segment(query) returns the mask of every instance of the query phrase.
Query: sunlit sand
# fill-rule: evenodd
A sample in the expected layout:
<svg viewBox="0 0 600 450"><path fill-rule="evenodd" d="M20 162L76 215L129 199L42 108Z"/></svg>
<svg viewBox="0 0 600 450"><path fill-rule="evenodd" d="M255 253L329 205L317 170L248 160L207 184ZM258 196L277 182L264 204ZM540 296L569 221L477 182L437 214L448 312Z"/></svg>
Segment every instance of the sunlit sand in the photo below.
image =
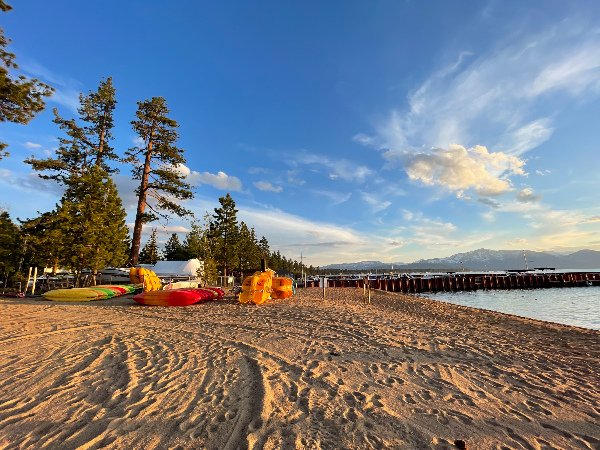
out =
<svg viewBox="0 0 600 450"><path fill-rule="evenodd" d="M65 304L29 299L3 299L0 335L0 448L230 448L367 448L432 449L454 448L455 440L465 440L468 449L594 449L600 445L600 333L436 302L398 294L373 293L371 305L362 304L362 289L328 289L325 301L319 289L305 289L290 299L271 301L259 306L240 305L232 298L182 308L146 307L134 304L130 297L83 304Z"/></svg>

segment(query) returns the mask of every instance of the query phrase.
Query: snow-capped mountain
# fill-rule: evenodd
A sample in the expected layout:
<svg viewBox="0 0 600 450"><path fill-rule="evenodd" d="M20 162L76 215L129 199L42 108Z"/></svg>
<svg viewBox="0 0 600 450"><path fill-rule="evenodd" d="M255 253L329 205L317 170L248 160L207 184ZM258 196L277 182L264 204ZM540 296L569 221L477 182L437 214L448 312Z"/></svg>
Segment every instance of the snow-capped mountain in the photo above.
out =
<svg viewBox="0 0 600 450"><path fill-rule="evenodd" d="M383 263L379 261L363 261L355 263L331 264L322 269L332 269L356 271L383 270L407 270L501 270L533 268L580 269L600 269L600 252L592 250L582 250L569 254L515 250L491 250L482 248L470 252L460 253L444 258L422 259L409 264L403 263Z"/></svg>

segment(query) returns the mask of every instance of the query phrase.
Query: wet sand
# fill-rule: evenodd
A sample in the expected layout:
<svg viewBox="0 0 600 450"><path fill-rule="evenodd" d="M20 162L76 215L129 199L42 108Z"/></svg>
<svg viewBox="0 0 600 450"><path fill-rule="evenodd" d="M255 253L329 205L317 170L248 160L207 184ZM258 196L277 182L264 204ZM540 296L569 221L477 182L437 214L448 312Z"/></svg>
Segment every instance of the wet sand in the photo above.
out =
<svg viewBox="0 0 600 450"><path fill-rule="evenodd" d="M272 301L260 306L241 305L231 299L178 308L145 307L137 305L129 297L90 303L68 304L29 299L0 299L0 448L122 448L126 449L347 448L453 449L455 439L465 440L468 449L600 449L600 332L468 308L405 295L377 292L368 306L362 303L362 289L328 289L325 301L319 289L305 289L291 299Z"/></svg>

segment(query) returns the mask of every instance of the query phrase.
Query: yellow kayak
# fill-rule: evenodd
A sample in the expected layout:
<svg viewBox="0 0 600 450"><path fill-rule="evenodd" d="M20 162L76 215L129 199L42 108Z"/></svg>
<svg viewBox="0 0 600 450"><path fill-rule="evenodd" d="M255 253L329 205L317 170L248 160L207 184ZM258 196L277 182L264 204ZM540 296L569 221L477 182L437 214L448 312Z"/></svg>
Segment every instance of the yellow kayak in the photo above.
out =
<svg viewBox="0 0 600 450"><path fill-rule="evenodd" d="M106 297L104 293L93 289L83 288L75 288L73 289L60 289L49 291L43 294L43 297L48 300L66 302L81 302L104 299Z"/></svg>
<svg viewBox="0 0 600 450"><path fill-rule="evenodd" d="M83 288L61 289L52 290L42 294L45 299L54 301L69 302L83 302L95 300L101 300L119 296L134 292L137 289L141 288L141 286L131 285L98 285L91 287Z"/></svg>

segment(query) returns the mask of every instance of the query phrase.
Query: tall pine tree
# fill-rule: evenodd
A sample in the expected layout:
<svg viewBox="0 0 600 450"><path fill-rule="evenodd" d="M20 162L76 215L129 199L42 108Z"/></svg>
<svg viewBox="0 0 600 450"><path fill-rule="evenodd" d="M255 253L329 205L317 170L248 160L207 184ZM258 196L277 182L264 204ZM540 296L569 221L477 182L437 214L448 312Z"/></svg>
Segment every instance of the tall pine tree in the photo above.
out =
<svg viewBox="0 0 600 450"><path fill-rule="evenodd" d="M238 268L242 271L254 270L260 267L261 251L257 242L254 228L249 229L243 220L240 224L239 229L237 246L238 264Z"/></svg>
<svg viewBox="0 0 600 450"><path fill-rule="evenodd" d="M43 228L55 239L53 265L59 264L74 270L80 275L83 269L98 270L108 265L117 266L124 265L128 234L125 222L125 212L116 188L110 176L106 161L115 158L110 142L113 123L111 116L116 102L110 77L94 92L80 96L79 116L83 125L78 125L75 120L65 120L56 115L55 121L67 136L59 138L60 144L55 156L44 160L38 160L32 157L26 161L36 170L41 172L40 177L57 181L65 187L65 191L55 211L46 214L45 219L31 225Z"/></svg>
<svg viewBox="0 0 600 450"><path fill-rule="evenodd" d="M78 179L71 179L57 210L59 228L61 239L62 263L80 275L83 269L91 269L94 273L107 266L122 266L126 260L128 231L125 219L126 215L116 188L109 175L99 167L93 167Z"/></svg>
<svg viewBox="0 0 600 450"><path fill-rule="evenodd" d="M57 109L53 110L55 117L54 121L67 136L59 138L59 146L56 157L37 159L32 156L25 161L35 169L44 173L39 176L43 178L55 180L66 185L70 177L83 175L92 166L98 166L108 173L115 172L110 167L107 162L118 158L110 144L112 139L113 113L116 104L115 93L111 76L105 81L101 81L97 90L86 95L80 94L80 105L78 109L80 125L73 119L65 119L60 116Z"/></svg>
<svg viewBox="0 0 600 450"><path fill-rule="evenodd" d="M211 237L211 217L208 213L204 218L204 223L194 222L191 227L191 231L187 234L183 245L189 258L197 258L203 262L202 278L205 284L212 284L216 283L218 275L217 264L214 257L215 249L215 242Z"/></svg>
<svg viewBox="0 0 600 450"><path fill-rule="evenodd" d="M2 28L0 28L0 123L5 121L24 124L28 123L37 113L43 110L45 106L44 97L50 96L54 90L51 87L35 79L29 79L22 75L15 77L10 75L10 70L19 68L15 61L15 55L7 51L6 48L11 41L6 37ZM0 10L4 12L10 11L13 8L2 0L0 0ZM0 159L9 154L5 150L7 144L0 141Z"/></svg>
<svg viewBox="0 0 600 450"><path fill-rule="evenodd" d="M138 201L131 248L128 263L134 266L138 261L143 225L171 213L181 216L190 215L190 211L178 204L177 200L187 200L193 198L190 185L185 182L185 176L179 168L185 163L182 149L175 146L178 136L176 129L178 125L176 121L168 117L169 110L163 97L154 97L150 100L138 102L138 109L136 113L136 120L132 121L133 128L143 142L142 146L128 150L126 161L133 165L132 173L135 180L139 180L140 184L136 191Z"/></svg>
<svg viewBox="0 0 600 450"><path fill-rule="evenodd" d="M228 275L238 262L236 257L237 255L238 233L237 210L233 199L228 192L225 197L220 197L219 200L221 207L214 209L213 219L211 223L211 237L214 241L215 249L215 258L218 266L222 269L224 277Z"/></svg>

